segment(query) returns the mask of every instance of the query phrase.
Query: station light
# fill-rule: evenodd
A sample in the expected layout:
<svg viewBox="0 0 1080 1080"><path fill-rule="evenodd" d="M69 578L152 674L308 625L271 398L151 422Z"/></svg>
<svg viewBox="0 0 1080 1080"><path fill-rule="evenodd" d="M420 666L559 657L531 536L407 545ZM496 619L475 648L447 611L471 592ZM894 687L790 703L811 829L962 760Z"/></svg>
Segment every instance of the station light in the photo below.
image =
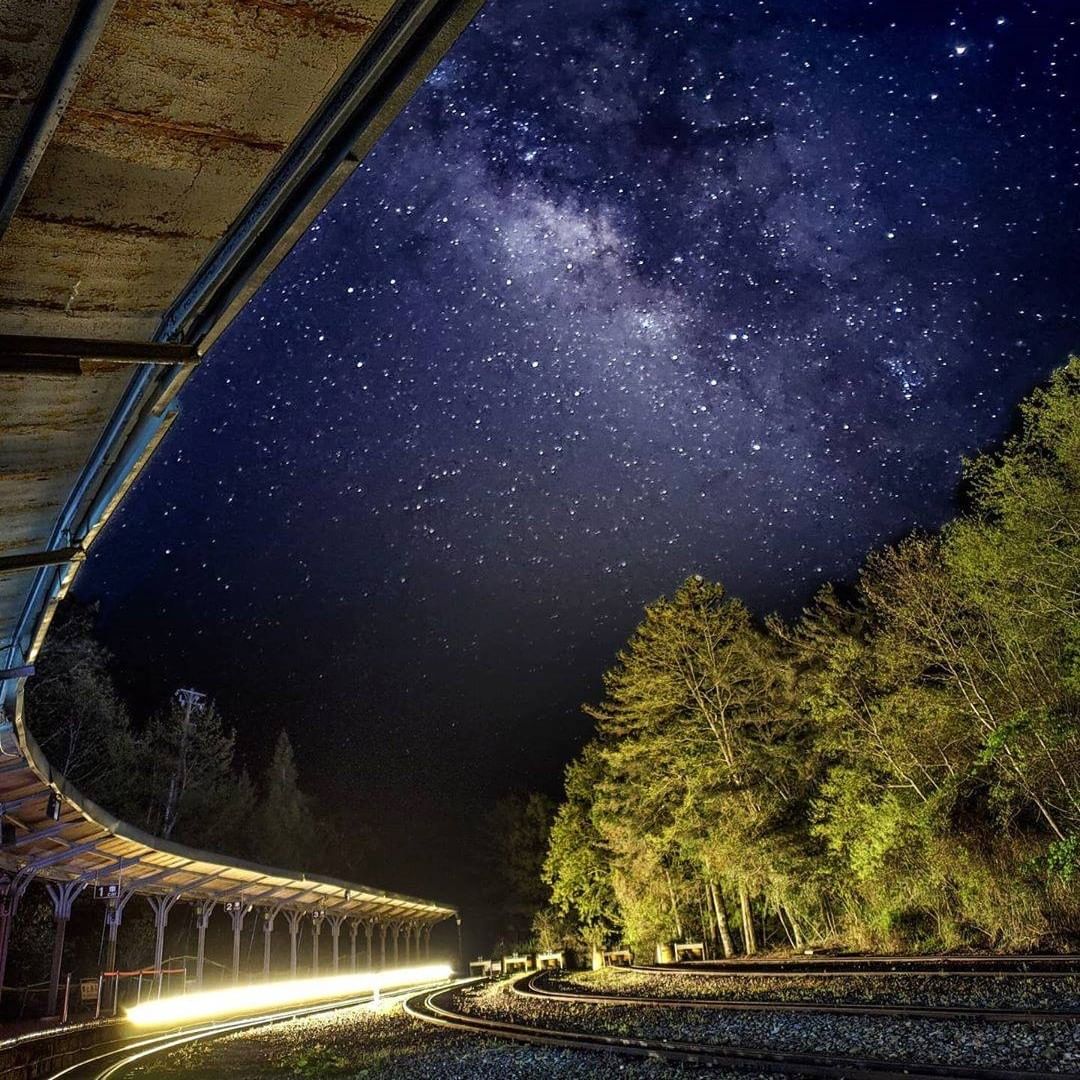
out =
<svg viewBox="0 0 1080 1080"><path fill-rule="evenodd" d="M211 991L199 992L144 1002L127 1010L128 1020L141 1027L161 1027L220 1018L256 1015L280 1009L389 990L445 981L451 977L452 969L448 964L435 964L376 972L356 973L318 978L284 980Z"/></svg>

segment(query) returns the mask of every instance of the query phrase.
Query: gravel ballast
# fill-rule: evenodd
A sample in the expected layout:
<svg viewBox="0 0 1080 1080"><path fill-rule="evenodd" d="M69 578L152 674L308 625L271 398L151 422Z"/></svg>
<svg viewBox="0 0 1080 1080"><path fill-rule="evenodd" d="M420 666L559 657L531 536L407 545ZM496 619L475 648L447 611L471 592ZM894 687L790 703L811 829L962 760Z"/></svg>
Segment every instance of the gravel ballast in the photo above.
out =
<svg viewBox="0 0 1080 1080"><path fill-rule="evenodd" d="M563 1002L515 995L506 982L458 991L456 1002L461 1011L488 1018L529 1024L533 1026L653 1039L671 1039L710 1045L771 1049L796 1053L824 1053L926 1064L973 1065L1070 1073L1080 1071L1080 1025L1064 1022L1038 1024L992 1023L972 1020L954 1021L798 1013L702 1010L588 1002ZM597 981L584 976L559 979L564 989L579 979L594 987Z"/></svg>
<svg viewBox="0 0 1080 1080"><path fill-rule="evenodd" d="M552 972L548 976L550 989L575 993L623 994L628 996L777 1001L852 1004L963 1006L1020 1010L1080 1012L1080 975L995 976L923 975L863 975L844 977L720 975L607 968L595 972L577 973Z"/></svg>
<svg viewBox="0 0 1080 1080"><path fill-rule="evenodd" d="M1062 1022L1029 1024L715 1010L522 998L507 981L463 987L442 1003L470 1015L554 1029L803 1053L825 1053L917 1063L959 1064L1062 1073L1080 1073L1080 1025ZM386 1004L378 1011L362 1006L227 1036L153 1057L124 1075L173 1079L181 1077L384 1077L388 1080L486 1080L549 1077L555 1080L686 1077L703 1074L701 1068L631 1057L530 1046L440 1029L405 1015L399 1005ZM964 978L952 995L936 980L927 980L936 998L928 1001L907 976L895 988L887 975L868 986L866 977L826 981L832 1000L896 1001L894 990L921 1004L1018 1006L1033 1007L1067 1008L1060 1000L1041 1004L1036 996L1047 992L1046 980ZM607 971L549 976L551 989L654 996L751 996L752 977L711 977ZM709 1077L754 1077L753 1073L709 1069ZM815 990L800 978L790 990L802 996ZM773 995L789 993L770 978Z"/></svg>
<svg viewBox="0 0 1080 1080"><path fill-rule="evenodd" d="M251 1080L258 1078L370 1078L374 1080L572 1080L685 1080L702 1072L662 1062L530 1046L446 1031L407 1017L399 1006L387 1006L377 1012L363 1006L226 1036L156 1056L125 1072L123 1076L167 1080L190 1080L194 1077ZM748 1073L710 1070L707 1075L718 1080L748 1080Z"/></svg>

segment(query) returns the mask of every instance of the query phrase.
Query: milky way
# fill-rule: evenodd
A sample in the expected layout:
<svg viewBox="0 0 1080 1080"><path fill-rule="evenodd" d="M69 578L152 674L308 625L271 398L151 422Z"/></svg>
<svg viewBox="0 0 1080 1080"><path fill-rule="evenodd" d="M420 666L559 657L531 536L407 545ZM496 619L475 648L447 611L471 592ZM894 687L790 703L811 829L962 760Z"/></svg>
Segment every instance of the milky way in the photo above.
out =
<svg viewBox="0 0 1080 1080"><path fill-rule="evenodd" d="M84 598L107 597L105 629L120 655L145 659L137 689L148 697L189 682L219 697L257 763L266 732L285 722L303 744L307 785L350 795L357 806L462 806L516 784L550 787L589 729L577 710L646 603L696 570L719 579L759 611L794 611L823 580L851 578L868 549L949 515L963 457L1006 431L1017 399L1079 344L1077 3L1038 3L647 3L494 0L211 355L184 395L182 420L100 546L79 587ZM406 866L420 845L415 821L394 831L385 867L421 882L438 870Z"/></svg>

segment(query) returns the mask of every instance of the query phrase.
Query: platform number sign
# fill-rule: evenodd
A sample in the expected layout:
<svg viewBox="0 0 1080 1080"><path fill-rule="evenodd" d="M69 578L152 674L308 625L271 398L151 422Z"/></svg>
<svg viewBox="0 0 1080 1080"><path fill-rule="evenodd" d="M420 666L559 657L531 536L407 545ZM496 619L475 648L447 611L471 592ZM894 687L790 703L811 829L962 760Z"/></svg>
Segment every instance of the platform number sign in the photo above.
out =
<svg viewBox="0 0 1080 1080"><path fill-rule="evenodd" d="M120 887L118 883L103 884L95 885L94 890L94 898L98 900L113 900L118 898L120 894Z"/></svg>

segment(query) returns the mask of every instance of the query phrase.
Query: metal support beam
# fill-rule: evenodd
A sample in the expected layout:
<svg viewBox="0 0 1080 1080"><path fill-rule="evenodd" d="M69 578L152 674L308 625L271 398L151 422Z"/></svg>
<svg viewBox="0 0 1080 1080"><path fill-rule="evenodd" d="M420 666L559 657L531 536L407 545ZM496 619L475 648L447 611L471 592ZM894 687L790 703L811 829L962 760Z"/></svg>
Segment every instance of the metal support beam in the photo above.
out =
<svg viewBox="0 0 1080 1080"><path fill-rule="evenodd" d="M407 966L410 962L413 923L405 922L402 928L404 932L404 964Z"/></svg>
<svg viewBox="0 0 1080 1080"><path fill-rule="evenodd" d="M263 978L269 981L271 965L271 939L277 915L283 910L279 906L263 909L263 934L264 938L263 949Z"/></svg>
<svg viewBox="0 0 1080 1080"><path fill-rule="evenodd" d="M197 362L201 357L197 346L188 344L83 338L0 334L0 370L5 370L6 365L25 364L30 371L35 370L35 364L53 360L76 361L99 361L114 364L141 364L172 365Z"/></svg>
<svg viewBox="0 0 1080 1080"><path fill-rule="evenodd" d="M425 961L430 961L431 951L430 952L431 924L425 924L423 928L423 957Z"/></svg>
<svg viewBox="0 0 1080 1080"><path fill-rule="evenodd" d="M204 900L197 903L195 910L197 935L196 974L196 983L201 988L203 984L205 961L205 937L209 920L216 905L216 901Z"/></svg>
<svg viewBox="0 0 1080 1080"><path fill-rule="evenodd" d="M373 936L375 924L373 920L366 920L364 924L366 944L366 969L370 971L374 970L373 947Z"/></svg>
<svg viewBox="0 0 1080 1080"><path fill-rule="evenodd" d="M110 901L105 913L105 923L107 934L107 942L105 972L116 972L116 961L118 930L122 920L124 910L129 900L134 894L134 889L130 887L125 890L114 900ZM119 989L119 978L113 978L113 996L106 1004L110 1006L115 1006Z"/></svg>
<svg viewBox="0 0 1080 1080"><path fill-rule="evenodd" d="M2 989L9 949L13 921L20 901L35 875L24 868L12 878L5 877L0 883L0 991Z"/></svg>
<svg viewBox="0 0 1080 1080"><path fill-rule="evenodd" d="M330 923L331 932L332 954L332 972L337 975L339 968L339 940L341 927L345 917L344 915L328 915L326 920Z"/></svg>
<svg viewBox="0 0 1080 1080"><path fill-rule="evenodd" d="M380 970L386 969L386 942L388 926L384 921L379 924L380 930Z"/></svg>
<svg viewBox="0 0 1080 1080"><path fill-rule="evenodd" d="M85 560L86 551L80 545L55 549L4 556L0 556L0 576L8 575L42 567L64 565Z"/></svg>
<svg viewBox="0 0 1080 1080"><path fill-rule="evenodd" d="M0 669L0 683L9 679L25 679L34 676L36 670L34 665L24 665L19 667ZM26 768L26 764L20 764L15 768Z"/></svg>
<svg viewBox="0 0 1080 1080"><path fill-rule="evenodd" d="M350 971L354 973L357 971L357 938L359 927L358 921L354 919L349 919L350 941Z"/></svg>
<svg viewBox="0 0 1080 1080"><path fill-rule="evenodd" d="M228 908L232 925L233 937L233 954L232 958L233 982L238 984L240 969L241 935L246 914L251 910L251 905L241 901L232 901Z"/></svg>
<svg viewBox="0 0 1080 1080"><path fill-rule="evenodd" d="M312 977L317 977L319 972L319 948L320 936L324 919L323 911L316 910L311 912L312 924Z"/></svg>
<svg viewBox="0 0 1080 1080"><path fill-rule="evenodd" d="M87 853L95 849L101 841L108 838L108 834L103 831L100 835L91 840L40 856L28 862L23 870L37 872L50 866L70 859L77 855ZM58 831L62 826L57 826L49 830L44 830L38 833L38 837Z"/></svg>
<svg viewBox="0 0 1080 1080"><path fill-rule="evenodd" d="M0 237L5 232L38 167L84 71L111 12L115 0L81 0L74 13L49 72L35 96L35 102L6 172L0 180Z"/></svg>
<svg viewBox="0 0 1080 1080"><path fill-rule="evenodd" d="M47 839L62 832L71 825L71 821L55 823L40 829L34 829L18 821L14 823L30 830L3 846L6 851L21 847L39 840Z"/></svg>
<svg viewBox="0 0 1080 1080"><path fill-rule="evenodd" d="M399 943L400 933L402 926L399 921L395 921L390 925L393 932L392 939L392 960L394 968L399 966Z"/></svg>
<svg viewBox="0 0 1080 1080"><path fill-rule="evenodd" d="M285 913L289 929L290 939L290 975L295 978L297 971L298 949L298 936L300 928L300 923L304 914L303 910L287 910Z"/></svg>
<svg viewBox="0 0 1080 1080"><path fill-rule="evenodd" d="M169 915L173 906L180 897L179 893L164 895L149 895L145 897L154 914L155 924L155 955L154 960L156 992L160 998L162 986L162 975L164 944L164 937Z"/></svg>
<svg viewBox="0 0 1080 1080"><path fill-rule="evenodd" d="M76 880L62 883L47 883L46 888L53 905L55 931L46 1015L51 1016L56 1015L67 923L70 919L73 902L76 898L87 886L87 882Z"/></svg>

